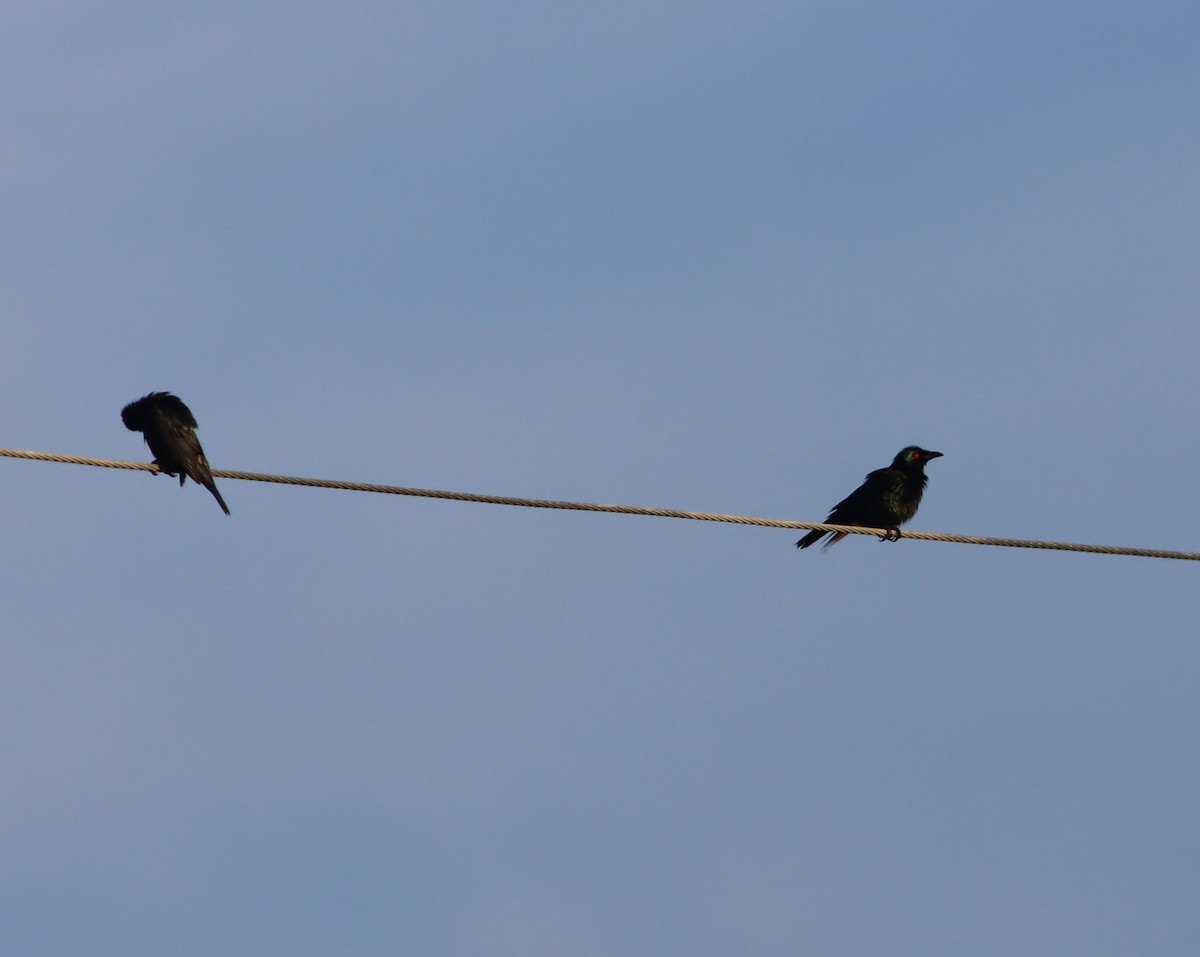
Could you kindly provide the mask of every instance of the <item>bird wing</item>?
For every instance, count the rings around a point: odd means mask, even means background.
[[[159,416],[157,433],[162,455],[151,443],[151,448],[160,458],[160,468],[164,454],[172,464],[171,474],[179,473],[181,486],[185,475],[210,492],[226,515],[231,512],[217,488],[201,444],[192,427],[187,422],[167,415]]]
[[[178,463],[190,478],[201,485],[212,481],[208,464],[200,442],[193,429],[184,422],[166,416],[162,423],[162,435],[169,450],[169,456]]]
[[[869,473],[862,484],[833,508],[827,521],[833,524],[848,524],[868,527],[891,528],[895,520],[889,513],[886,504],[896,485],[897,477],[892,468],[882,468]]]
[[[194,429],[199,426],[189,407],[180,399],[172,393],[159,392],[161,393],[152,393],[145,399],[152,400],[155,407],[164,417],[186,429]]]
[[[127,426],[131,420],[140,429],[157,465],[165,473],[180,476],[181,485],[185,475],[202,484],[211,478],[201,445],[194,431],[194,419],[185,405],[173,396],[152,394],[124,411],[123,418],[127,418]]]

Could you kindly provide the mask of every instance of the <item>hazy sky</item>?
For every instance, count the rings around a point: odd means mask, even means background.
[[[118,418],[123,404],[155,388],[176,391],[193,408],[213,467],[450,489],[815,519],[909,442],[942,451],[914,529],[1194,550],[1200,225],[1200,8],[1194,3],[521,3],[72,3],[10,8],[1,35],[1,446],[147,461],[145,445]],[[851,538],[828,552],[797,552],[787,531],[374,496],[224,480],[228,519],[203,489],[137,473],[0,459],[7,508],[0,680],[0,938],[11,955],[521,955],[895,955],[919,957],[1194,955],[1200,934],[1199,569],[1190,563]]]

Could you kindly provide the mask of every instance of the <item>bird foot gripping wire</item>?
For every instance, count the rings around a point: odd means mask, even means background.
[[[894,542],[900,540],[902,533],[898,528],[892,528],[887,531],[885,535],[881,536],[879,539],[880,542]]]

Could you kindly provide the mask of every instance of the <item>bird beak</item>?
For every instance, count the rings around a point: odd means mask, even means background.
[[[925,455],[927,459],[931,459],[939,457],[943,457],[943,453],[935,451],[926,451]]]

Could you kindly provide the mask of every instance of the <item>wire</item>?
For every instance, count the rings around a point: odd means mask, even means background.
[[[889,530],[673,509],[524,498],[267,474],[213,469],[212,474],[217,478],[408,496],[523,507],[610,513],[693,520],[797,530],[816,530],[882,536]],[[1004,547],[1038,549],[1179,560],[1200,561],[1200,553],[1045,541],[971,536],[913,531],[904,531],[902,538],[909,539]],[[154,464],[0,448],[1,457],[151,472],[160,471]]]

